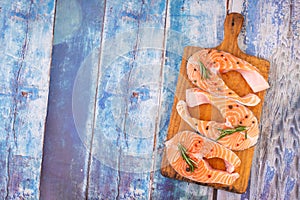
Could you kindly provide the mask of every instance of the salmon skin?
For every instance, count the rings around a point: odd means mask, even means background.
[[[170,164],[178,174],[189,179],[197,182],[208,183],[218,183],[226,185],[231,185],[239,178],[239,174],[236,172],[234,172],[236,168],[240,166],[241,162],[238,156],[234,153],[228,149],[219,144],[204,137],[196,133],[189,131],[184,131],[178,133],[172,138],[166,142],[166,152],[168,160]],[[212,168],[206,160],[211,158],[218,158],[224,160],[226,171],[221,170]],[[189,164],[188,164],[182,155],[179,146],[180,145],[186,149],[187,155],[191,159],[195,162],[195,168],[192,172]]]
[[[203,49],[193,54],[188,60],[187,65],[187,73],[188,77],[192,83],[201,89],[206,91],[216,96],[223,96],[234,100],[244,105],[249,106],[255,106],[260,102],[260,98],[256,95],[251,93],[245,96],[241,97],[228,87],[224,82],[220,76],[220,73],[225,73],[229,71],[236,71],[240,73],[249,85],[254,92],[258,92],[269,88],[269,85],[259,72],[259,71],[256,67],[245,61],[232,55],[232,54],[214,49]]]
[[[178,113],[184,121],[188,123],[194,130],[207,137],[211,139],[216,141],[226,147],[232,150],[243,150],[248,148],[256,144],[258,139],[259,133],[258,122],[252,111],[247,108],[247,107],[240,104],[233,100],[220,97],[215,97],[208,93],[197,88],[186,89],[186,102],[182,100],[179,101],[176,107]],[[210,104],[219,110],[224,120],[222,123],[214,121],[206,121],[194,118],[190,114],[188,110],[188,106],[191,107],[197,106],[204,104]],[[244,127],[243,131],[237,131],[222,137],[222,130],[226,132],[226,130],[232,130],[236,128],[239,130],[238,126],[239,127]]]

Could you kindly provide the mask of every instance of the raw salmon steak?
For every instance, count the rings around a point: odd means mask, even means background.
[[[190,81],[199,88],[208,92],[216,96],[223,96],[227,98],[230,98],[244,105],[251,106],[255,106],[260,102],[260,98],[256,95],[251,93],[245,96],[241,97],[228,87],[221,78],[220,73],[225,73],[229,71],[236,71],[240,73],[246,81],[251,88],[254,93],[264,90],[270,87],[267,82],[259,72],[259,71],[256,67],[245,61],[232,55],[232,54],[214,49],[203,49],[193,54],[188,60],[187,65],[187,74]]]
[[[182,101],[184,100],[179,101],[176,107],[178,113],[184,121],[188,123],[194,130],[207,137],[211,139],[216,141],[226,147],[233,150],[243,150],[248,148],[256,144],[258,139],[259,133],[258,122],[252,111],[247,108],[247,107],[240,104],[233,100],[220,97],[215,97],[208,93],[197,88],[186,89],[186,102]],[[220,114],[224,117],[224,122],[217,122],[212,119],[211,121],[207,121],[194,118],[191,116],[187,108],[196,106],[204,104],[210,104],[219,110]],[[200,115],[201,118],[201,112]]]
[[[172,138],[166,142],[166,152],[168,160],[170,164],[174,169],[177,173],[184,177],[197,182],[208,183],[218,183],[226,185],[231,185],[239,178],[239,174],[234,170],[241,164],[241,162],[238,156],[230,150],[217,143],[206,138],[196,133],[189,131],[184,131],[178,133]],[[226,171],[221,170],[212,168],[206,160],[211,158],[218,158],[224,160]],[[185,155],[182,155],[182,149],[184,149],[186,153]],[[191,163],[193,163],[193,169],[191,169]],[[187,163],[187,156],[190,159]]]

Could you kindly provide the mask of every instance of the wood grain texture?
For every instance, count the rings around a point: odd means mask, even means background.
[[[0,55],[0,113],[1,118],[0,127],[1,134],[0,139],[0,150],[1,154],[0,159],[1,166],[0,179],[0,199],[38,199],[40,194],[39,187],[42,156],[44,126],[46,115],[48,95],[50,63],[52,46],[51,45],[53,34],[53,24],[55,4],[54,0],[42,1],[44,2],[28,1],[1,2],[0,13],[0,42],[2,49]]]
[[[164,40],[165,13],[166,1],[125,1],[121,4],[117,2],[107,1],[106,6],[103,40],[101,54],[99,79],[95,111],[95,121],[93,134],[92,153],[94,157],[92,161],[89,182],[88,198],[94,199],[98,198],[119,199],[149,199],[149,187],[150,173],[152,166],[153,147],[160,94],[162,60]],[[113,183],[108,185],[103,181],[103,177],[109,174],[108,179]]]
[[[153,176],[153,184],[151,197],[154,199],[177,199],[211,199],[213,195],[213,190],[207,187],[203,187],[193,183],[189,183],[163,177],[160,172],[160,168],[161,164],[164,146],[164,142],[166,141],[167,132],[172,108],[172,103],[174,99],[176,86],[184,47],[190,45],[201,45],[207,47],[216,46],[222,40],[224,17],[226,13],[226,6],[224,1],[214,1],[210,2],[204,1],[170,1],[168,9],[167,28],[166,49],[165,62],[163,70],[164,80],[163,84],[160,122],[159,133],[157,139],[155,152],[156,154],[155,160],[156,164]],[[212,2],[216,11],[215,13],[210,12],[209,8]],[[211,23],[212,19],[214,23]]]
[[[270,1],[258,1],[260,2],[244,1],[242,14],[245,16],[245,24],[240,39],[245,52],[267,59],[271,62],[269,81],[271,86],[266,95],[261,121],[262,126],[261,128],[262,134],[255,152],[253,161],[254,163],[251,170],[251,182],[246,193],[239,196],[228,193],[222,191],[218,191],[218,199],[299,199],[299,175],[298,171],[299,165],[299,81],[299,67],[298,63],[299,57],[299,2],[295,1],[288,2]]]
[[[54,45],[52,59],[50,88],[48,113],[46,125],[44,151],[41,186],[41,199],[85,199],[89,158],[89,147],[86,147],[79,136],[77,127],[81,124],[75,124],[73,106],[79,110],[78,105],[72,105],[72,101],[79,100],[81,96],[88,97],[83,93],[77,96],[73,96],[73,90],[77,74],[81,66],[90,65],[90,69],[97,68],[103,21],[104,3],[96,0],[88,1],[69,1],[59,0],[57,3]],[[95,90],[96,84],[92,82],[97,78],[97,74],[92,71],[86,79],[85,84],[91,84],[89,88]],[[90,112],[89,108],[83,103],[81,108],[86,110],[80,114],[84,120]],[[71,18],[74,22],[73,26],[69,25]]]
[[[223,24],[226,11],[226,1],[219,0],[163,1],[87,1],[75,0],[71,1],[57,0],[56,25],[47,123],[41,188],[42,198],[71,199],[219,199],[299,199],[299,82],[299,2],[294,0],[281,2],[268,0],[254,1],[246,1],[242,4],[245,21],[239,40],[239,47],[248,54],[271,60],[270,82],[271,88],[267,93],[262,116],[262,137],[256,149],[249,187],[245,194],[239,195],[220,190],[217,192],[207,187],[163,177],[159,171],[170,115],[184,46],[215,47],[223,40]],[[0,136],[1,145],[0,164],[1,168],[0,175],[0,184],[9,182],[8,174],[16,180],[24,175],[12,174],[13,170],[21,171],[29,177],[33,174],[31,168],[33,161],[21,161],[14,157],[14,149],[9,146],[14,143],[13,134],[9,134],[9,140],[5,134]],[[21,108],[20,103],[13,103],[15,98],[10,77],[15,77],[16,68],[6,68],[0,72],[4,78],[0,86],[0,110],[1,114],[0,131],[6,133],[12,126],[11,114],[16,105]],[[102,161],[99,153],[104,151],[98,148],[102,141],[100,135],[117,143],[104,146],[106,155],[112,162]],[[14,65],[16,57],[20,57],[22,50],[8,54],[3,62]],[[149,160],[146,165],[136,165],[133,161],[143,152]],[[37,93],[29,87],[25,87],[26,103],[35,98]],[[0,9],[1,19],[6,19],[11,7],[7,3]],[[15,185],[1,188],[0,197],[15,189]],[[18,41],[12,45],[24,40],[22,31],[13,37]],[[1,44],[8,49],[7,41],[4,37],[0,37]],[[32,185],[22,182],[25,194]],[[135,165],[143,173],[133,173],[134,168],[129,165]],[[72,103],[74,95],[82,97],[75,99],[75,111]],[[1,30],[6,29],[6,23],[0,23]],[[51,23],[45,23],[39,27],[47,26],[51,27]],[[17,167],[8,166],[13,160]],[[78,86],[86,86],[78,90],[72,90]],[[23,15],[16,13],[14,18],[19,18]],[[134,157],[127,159],[130,151]],[[93,136],[93,143],[88,143]],[[29,1],[24,8],[28,9]],[[17,123],[16,128],[23,125]],[[44,126],[42,122],[38,130]],[[50,46],[44,46],[43,51]],[[145,132],[141,127],[150,131]]]
[[[250,199],[299,199],[299,154],[299,99],[300,93],[299,80],[299,60],[300,56],[299,47],[299,35],[300,31],[299,24],[299,10],[300,6],[299,1],[293,1],[289,2],[285,1],[262,1],[257,5],[248,2],[246,10],[248,19],[247,23],[255,32],[246,31],[246,37],[254,38],[254,41],[249,48],[271,61],[271,72],[269,77],[271,88],[267,93],[262,120],[262,133],[255,156],[254,162],[259,164],[252,167],[252,173],[250,191]],[[267,15],[262,15],[259,13],[267,13]]]

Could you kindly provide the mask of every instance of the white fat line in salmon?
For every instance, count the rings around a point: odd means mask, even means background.
[[[226,185],[231,185],[239,178],[239,174],[234,170],[241,165],[241,161],[237,155],[228,149],[217,143],[207,138],[190,131],[184,131],[178,133],[171,139],[167,141],[166,148],[166,152],[168,160],[170,164],[178,174],[194,181],[206,183],[218,183]],[[175,148],[180,143],[184,148],[189,157],[194,160],[197,165],[192,172],[190,166],[179,152],[179,148]],[[219,169],[215,169],[208,163],[207,159],[211,159],[212,158],[217,158],[221,159],[225,162],[226,171]]]
[[[194,130],[198,132],[202,135],[216,141],[221,144],[230,149],[235,150],[243,150],[248,148],[256,144],[257,142],[259,132],[257,120],[256,118],[250,110],[244,106],[236,103],[236,102],[228,99],[212,97],[209,93],[202,91],[198,89],[188,89],[187,92],[187,103],[181,99],[176,106],[177,111],[181,118],[191,126]],[[208,121],[195,118],[191,116],[188,110],[188,105],[192,104],[193,106],[205,104],[210,104],[219,110],[222,116],[225,120],[225,122]]]
[[[269,88],[269,84],[267,82],[262,76],[257,68],[249,63],[226,52],[221,51],[213,49],[204,49],[195,53],[188,59],[187,66],[187,73],[188,77],[192,83],[201,89],[210,93],[216,96],[221,96],[232,99],[236,101],[241,104],[249,106],[255,106],[260,102],[260,98],[256,95],[251,93],[245,96],[241,97],[228,87],[222,79],[219,73],[225,73],[229,71],[235,71],[240,73],[251,88],[254,92],[258,92]],[[205,76],[203,72],[211,74],[209,76]],[[201,69],[205,68],[205,71],[201,70]],[[203,76],[207,77],[204,80]]]

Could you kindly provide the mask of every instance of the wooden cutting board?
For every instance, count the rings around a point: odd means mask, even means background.
[[[237,41],[244,19],[242,15],[237,13],[231,13],[226,16],[224,27],[224,41],[218,46],[215,49],[226,51],[250,63],[258,68],[265,79],[267,80],[270,64],[268,61],[246,54],[239,49]],[[166,140],[170,139],[177,133],[184,130],[192,130],[181,118],[178,114],[176,109],[176,105],[179,100],[185,100],[185,92],[187,88],[195,87],[188,79],[186,72],[186,68],[187,60],[192,54],[201,49],[200,47],[193,47],[189,46],[184,48],[184,52],[177,84],[172,110],[167,136]],[[244,193],[247,189],[255,146],[249,149],[241,151],[233,151],[238,155],[241,160],[241,166],[236,170],[241,176],[235,181],[233,185],[229,186],[218,184],[214,184],[196,183],[203,185],[211,186],[217,189],[222,189],[233,192],[240,193]],[[241,75],[237,72],[232,71],[222,75],[223,79],[228,86],[235,91],[238,95],[243,96],[253,92]],[[211,120],[212,118],[215,120],[222,119],[219,113],[216,109],[209,105],[203,105],[193,108],[188,108],[192,116],[205,120]],[[171,178],[192,182],[194,182],[183,177],[176,173],[174,169],[170,166],[166,157],[166,153],[164,151],[161,168],[162,175]],[[253,107],[249,107],[257,118],[259,122],[262,110],[262,106],[264,99],[265,91],[254,93],[259,96],[262,102]],[[208,163],[215,168],[225,170],[224,162],[219,159],[210,159]],[[200,112],[202,116],[198,116]]]

